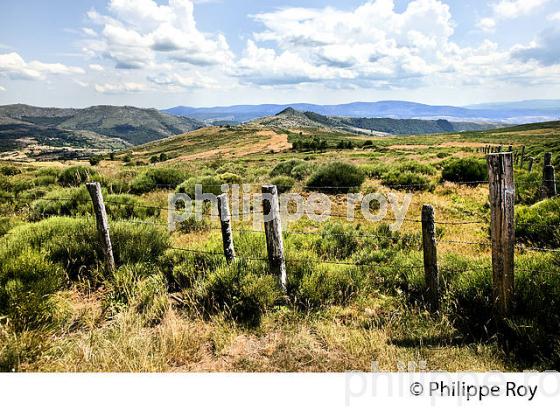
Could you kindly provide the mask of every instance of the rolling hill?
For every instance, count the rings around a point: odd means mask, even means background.
[[[117,138],[131,145],[137,145],[169,136],[179,134],[203,127],[203,123],[189,118],[172,116],[153,109],[146,109],[127,106],[95,106],[83,109],[49,108],[36,107],[20,104],[0,106],[0,115],[3,119],[0,123],[4,128],[2,132],[5,139],[11,135],[16,139],[20,138],[18,133],[9,134],[16,124],[23,131],[22,125],[25,124],[31,134],[36,135],[39,130],[46,129],[48,133],[56,134],[58,138],[64,140],[65,135],[79,136],[81,132],[87,131],[106,138]],[[70,131],[79,131],[77,134]]]
[[[309,111],[302,112],[289,107],[275,115],[253,120],[251,124],[288,129],[315,128],[326,128],[345,132],[372,135],[379,135],[388,134],[397,135],[428,134],[467,131],[477,131],[497,128],[496,124],[485,123],[451,122],[443,119],[435,120],[402,119],[382,118],[361,118],[326,116]]]
[[[63,108],[49,108],[37,107],[21,104],[0,106],[0,150],[3,158],[26,160],[30,158],[41,159],[63,159],[86,158],[96,153],[119,150],[167,137],[184,133],[205,126],[201,122],[188,118],[172,116],[155,110],[124,106],[96,106],[83,109]]]

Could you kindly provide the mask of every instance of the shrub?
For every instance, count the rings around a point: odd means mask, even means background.
[[[445,162],[442,171],[442,178],[446,181],[462,183],[469,183],[488,180],[487,166],[485,161],[474,158],[463,158],[459,159],[453,159]]]
[[[131,192],[139,194],[149,192],[154,190],[159,187],[173,188],[178,186],[187,176],[184,172],[170,168],[153,168],[140,174],[133,179],[131,183]]]
[[[192,215],[185,220],[179,223],[178,227],[179,231],[186,234],[194,232],[198,232],[209,231],[211,227],[211,225],[207,218],[199,218],[198,219],[196,215]]]
[[[293,178],[286,176],[277,176],[272,179],[270,183],[277,186],[278,193],[280,194],[288,192],[291,190],[295,183],[295,181]]]
[[[35,201],[31,204],[30,220],[38,220],[46,217],[55,216],[67,216],[86,215],[91,213],[91,202],[89,194],[85,186],[77,187],[57,189],[48,193],[42,198]]]
[[[0,248],[0,265],[4,264],[12,258],[16,258],[29,249],[41,251],[47,261],[63,266],[69,278],[85,277],[89,274],[94,274],[97,269],[103,265],[103,254],[96,239],[97,233],[94,220],[76,219],[65,217],[54,217],[36,223],[24,224],[12,229],[13,234],[5,239],[5,246]],[[168,247],[169,235],[162,227],[145,224],[132,224],[122,221],[115,221],[110,224],[110,229],[114,255],[117,265],[142,262],[153,263],[159,258]]]
[[[303,163],[295,166],[291,170],[290,174],[292,177],[298,180],[302,180],[304,179],[311,174],[313,167],[312,165],[306,162]]]
[[[180,193],[184,193],[188,195],[192,198],[195,198],[195,193],[196,185],[200,185],[203,193],[211,193],[215,195],[218,195],[222,193],[221,186],[225,183],[217,177],[209,176],[205,176],[203,177],[192,177],[178,186],[176,192]]]
[[[521,172],[515,174],[516,196],[516,203],[529,204],[529,205],[537,202],[541,200],[541,193],[542,175],[536,172],[529,173]]]
[[[155,180],[146,174],[142,173],[133,179],[130,184],[130,191],[136,194],[140,194],[150,192],[156,189],[156,184]]]
[[[89,162],[91,166],[95,166],[99,164],[101,162],[102,158],[102,157],[97,155],[89,158]]]
[[[301,165],[306,163],[302,160],[296,159],[293,159],[285,161],[279,163],[271,170],[269,175],[272,177],[283,175],[290,176],[292,171],[296,166]]]
[[[66,186],[77,186],[85,183],[90,181],[93,176],[97,175],[96,171],[89,167],[81,166],[73,166],[63,170],[58,177],[58,181],[61,185]]]
[[[151,324],[159,323],[169,306],[169,301],[167,295],[167,285],[163,276],[154,266],[145,264],[136,264],[132,265],[125,265],[116,270],[110,279],[107,283],[108,292],[104,301],[105,309],[109,311],[111,316],[128,308],[133,309],[136,314],[140,314],[146,323]]]
[[[413,161],[398,165],[397,170],[400,172],[408,172],[427,175],[434,175],[438,172],[433,166]]]
[[[160,162],[164,162],[168,160],[169,158],[167,154],[163,152],[159,154],[159,160]]]
[[[361,167],[360,168],[365,175],[371,178],[379,178],[384,174],[389,171],[389,167],[387,165],[383,164],[363,164],[359,166]]]
[[[64,271],[60,265],[51,263],[37,250],[32,250],[24,247],[19,254],[2,258],[2,262],[0,266],[0,314],[6,314],[17,330],[36,327],[48,323],[54,307],[49,301],[49,297],[64,286]]]
[[[344,259],[350,257],[357,248],[358,244],[355,234],[356,234],[355,230],[348,226],[337,223],[333,224],[327,224],[322,230],[315,243],[315,248],[318,254],[323,256],[332,257],[339,259]]]
[[[12,176],[17,175],[21,173],[21,170],[14,166],[9,165],[5,165],[0,167],[0,174],[6,176]]]
[[[334,265],[321,265],[319,261],[310,259],[308,260],[295,262],[291,264],[288,279],[288,293],[293,302],[299,307],[303,309],[311,309],[333,304],[342,305],[348,303],[357,293],[359,289],[363,288],[364,280],[364,273],[362,270],[348,267],[342,267]]]
[[[257,326],[260,322],[262,314],[279,300],[281,295],[277,279],[269,274],[265,264],[258,262],[236,260],[230,264],[223,264],[201,281],[195,288],[195,298],[197,302],[208,313],[213,313],[224,311],[233,319],[248,325]]]
[[[230,172],[226,172],[219,175],[218,174],[218,178],[224,183],[229,184],[241,184],[242,180],[242,178],[238,175]]]
[[[523,242],[540,246],[560,247],[560,197],[547,199],[530,206],[519,206],[515,207],[516,215],[515,221],[516,225],[516,237]]]
[[[135,218],[144,219],[150,217],[157,217],[160,213],[160,209],[149,207],[146,202],[135,196],[128,194],[112,194],[107,196],[105,202],[107,212],[110,217],[114,219],[128,219]]]
[[[308,189],[319,191],[324,191],[332,193],[345,193],[358,190],[365,179],[363,172],[357,167],[355,165],[341,162],[333,162],[318,169],[315,173],[311,175],[306,184]]]
[[[382,184],[386,186],[398,189],[417,191],[428,190],[432,189],[434,185],[430,181],[426,176],[408,171],[402,172],[403,173],[393,170],[382,176]]]

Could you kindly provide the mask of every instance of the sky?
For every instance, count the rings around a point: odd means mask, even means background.
[[[260,0],[0,0],[0,104],[23,103],[41,106],[80,107],[103,104],[164,108],[180,105],[193,106],[303,102],[321,104],[336,104],[357,101],[404,100],[433,104],[464,105],[488,102],[560,98],[560,0]]]

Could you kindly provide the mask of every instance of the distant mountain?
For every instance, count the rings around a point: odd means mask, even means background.
[[[204,124],[191,118],[179,117],[166,114],[154,109],[146,109],[126,106],[122,107],[114,106],[95,106],[83,109],[67,109],[34,107],[21,104],[0,106],[0,117],[4,117],[3,123],[6,124],[6,118],[40,127],[48,127],[68,131],[90,131],[102,136],[121,139],[132,145],[137,145],[172,135],[179,134],[203,127]]]
[[[444,119],[434,120],[381,118],[361,118],[326,116],[308,111],[302,112],[289,107],[274,115],[254,120],[251,124],[289,129],[314,128],[324,128],[352,133],[359,133],[371,135],[387,134],[400,135],[444,133],[466,131],[476,131],[492,129],[498,125],[487,123],[453,122]]]
[[[452,121],[483,122],[504,122],[514,124],[554,120],[560,118],[560,106],[554,104],[554,100],[544,101],[515,103],[495,104],[487,104],[480,106],[461,107],[449,106],[436,106],[404,101],[355,102],[346,104],[334,105],[320,105],[296,103],[290,104],[239,105],[219,107],[199,108],[181,106],[163,110],[168,114],[186,116],[210,123],[214,121],[226,121],[245,122],[259,118],[273,115],[289,107],[302,112],[314,112],[322,115],[348,117],[410,119],[424,119],[429,120],[446,119]]]
[[[469,109],[500,110],[531,110],[550,111],[555,112],[557,116],[560,111],[560,100],[523,100],[525,101],[509,102],[500,102],[480,104],[471,105],[464,107]]]

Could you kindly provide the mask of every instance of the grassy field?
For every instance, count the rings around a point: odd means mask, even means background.
[[[543,152],[552,152],[555,168],[560,166],[560,122],[502,130],[426,136],[374,137],[310,130],[301,131],[249,126],[207,128],[117,153],[92,167],[85,161],[18,164],[4,161],[0,166],[0,371],[329,371],[370,370],[375,361],[382,370],[407,370],[410,362],[425,370],[472,371],[539,369],[560,369],[560,253],[534,250],[560,248],[560,202],[558,198],[541,201],[540,186]],[[400,204],[410,191],[413,197],[402,227],[394,233],[388,228],[394,218],[391,209],[382,223],[334,218],[320,223],[304,218],[284,225],[288,278],[288,296],[282,296],[276,280],[267,272],[265,237],[250,220],[234,221],[234,241],[239,258],[229,266],[224,260],[218,220],[186,221],[171,235],[166,230],[168,194],[201,183],[209,190],[221,183],[248,183],[252,192],[259,192],[262,184],[273,182],[305,197],[326,183],[357,186],[362,193],[394,194]],[[514,314],[507,326],[507,346],[499,342],[493,321],[489,232],[488,186],[484,183],[457,183],[486,179],[484,155],[478,150],[488,144],[527,150],[523,168],[516,166],[517,204],[516,288]],[[442,277],[442,304],[438,313],[429,313],[424,300],[420,216],[422,204],[433,204],[437,221],[470,223],[437,225],[439,264]],[[106,273],[95,237],[95,225],[85,181],[98,181],[103,185],[118,269],[112,274]],[[347,204],[343,189],[328,193],[333,205],[332,214],[345,214]],[[295,140],[314,139],[326,141],[317,150],[293,151],[290,146]],[[337,149],[341,141],[351,141],[351,149]],[[527,172],[528,157],[534,157],[533,172]]]

